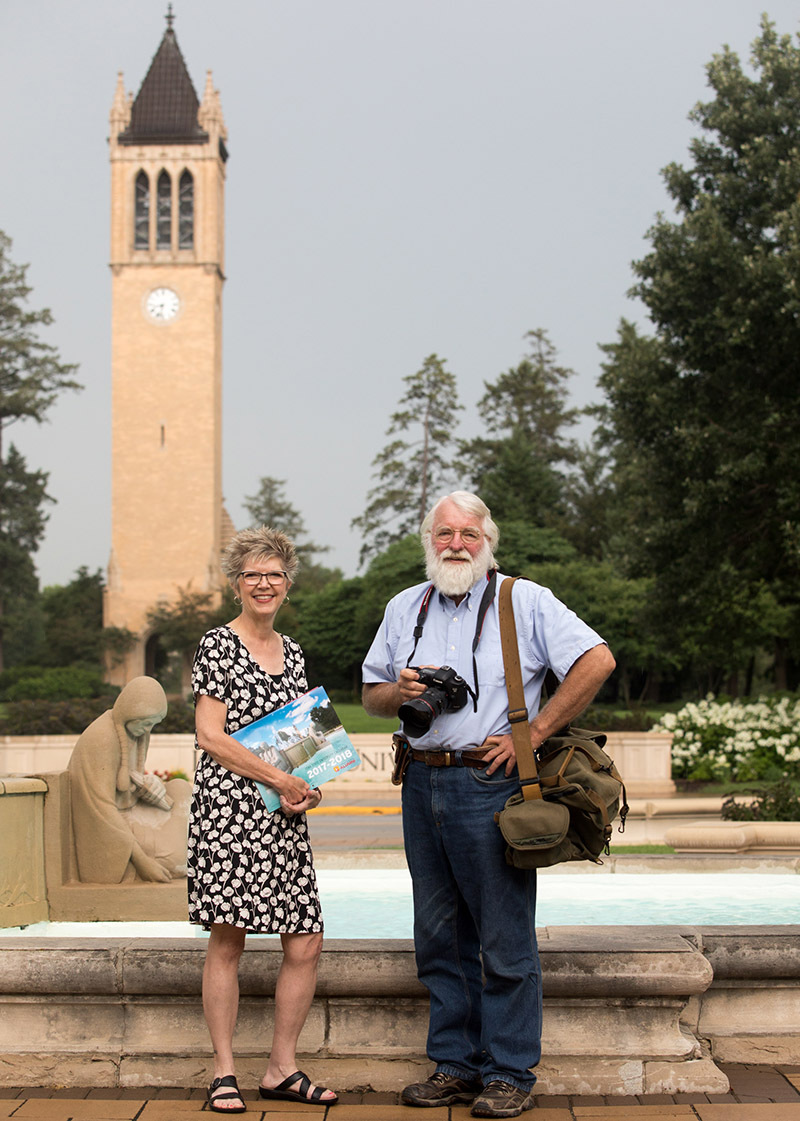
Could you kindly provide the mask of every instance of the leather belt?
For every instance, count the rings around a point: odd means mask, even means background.
[[[423,762],[428,766],[435,767],[464,766],[482,768],[488,766],[488,761],[484,759],[487,749],[480,749],[468,752],[460,752],[449,750],[425,751],[411,748],[411,756],[413,760]]]

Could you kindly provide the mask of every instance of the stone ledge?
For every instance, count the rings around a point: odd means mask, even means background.
[[[731,821],[716,823],[712,825],[698,824],[677,826],[667,831],[663,840],[680,853],[694,852],[725,853],[791,853],[800,851],[800,822],[747,822]]]
[[[0,1083],[18,1084],[25,1068],[34,1084],[55,1079],[65,1085],[135,1085],[156,1071],[161,1085],[203,1085],[208,1078],[209,1044],[199,995],[205,943],[196,939],[112,939],[91,950],[82,939],[12,938],[0,941]],[[712,980],[712,969],[700,950],[701,935],[688,929],[652,928],[547,928],[540,931],[545,1011],[544,1028],[546,1060],[540,1083],[551,1092],[644,1093],[647,1085],[675,1085],[701,1092],[719,1092],[724,1079],[709,1059],[703,1063],[700,1042],[680,1019],[689,1003],[702,1000]],[[429,1069],[425,1057],[427,995],[417,979],[411,940],[328,942],[322,956],[316,997],[300,1043],[300,1053],[320,1074],[329,1064],[337,1073],[336,1084],[345,1089],[340,1067],[360,1071],[374,1089],[397,1090],[410,1079],[410,1070]],[[242,1071],[263,1062],[264,1038],[272,1023],[274,986],[281,955],[278,940],[260,939],[245,948],[241,970],[242,1001],[236,1044]]]

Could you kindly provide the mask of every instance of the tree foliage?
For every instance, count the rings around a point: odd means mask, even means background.
[[[568,391],[566,383],[574,372],[557,364],[557,352],[544,329],[535,329],[525,336],[530,342],[530,355],[492,382],[485,382],[485,392],[477,406],[488,435],[461,443],[460,454],[471,477],[471,484],[491,509],[495,519],[526,520],[536,525],[553,524],[564,511],[565,481],[564,468],[575,461],[578,448],[564,434],[565,429],[576,423],[579,410],[567,407]]]
[[[252,527],[265,525],[278,529],[287,534],[294,542],[300,564],[295,591],[318,590],[333,580],[340,579],[342,574],[338,569],[332,569],[318,563],[315,558],[319,555],[329,551],[331,547],[306,540],[307,533],[303,517],[284,495],[286,481],[267,476],[260,479],[257,494],[244,498],[244,505],[250,517]]]
[[[6,451],[4,440],[5,429],[16,421],[28,419],[41,423],[62,390],[81,388],[72,376],[76,367],[61,362],[57,350],[40,338],[40,329],[53,323],[49,309],[31,310],[26,305],[32,289],[26,282],[27,266],[16,265],[10,258],[11,240],[0,230],[0,671],[3,666],[4,617],[17,638],[20,610],[25,611],[19,595],[28,596],[36,582],[31,555],[38,548],[47,518],[42,505],[49,499],[46,493],[47,475],[39,471],[29,471],[24,459],[12,444]],[[15,657],[24,653],[15,649]]]
[[[68,585],[49,586],[43,589],[40,599],[43,616],[44,634],[39,662],[42,666],[62,667],[82,663],[101,666],[105,647],[103,640],[103,601],[104,579],[100,569],[91,574],[87,567],[81,566]]]
[[[457,413],[463,409],[458,399],[456,379],[445,367],[445,362],[432,353],[424,362],[420,370],[403,378],[406,390],[400,400],[398,409],[392,415],[386,435],[409,434],[389,441],[373,460],[373,477],[375,484],[368,493],[366,510],[350,524],[362,533],[361,563],[418,528],[430,505],[447,486],[452,476]]]
[[[653,573],[664,638],[684,654],[727,671],[737,670],[765,637],[758,610],[769,598],[783,629],[776,644],[778,685],[787,684],[787,651],[800,656],[800,411],[796,406],[800,372],[800,45],[778,34],[765,16],[751,56],[753,74],[746,73],[737,56],[726,47],[706,68],[713,98],[696,106],[691,115],[701,132],[691,143],[691,164],[667,166],[663,175],[677,212],[675,221],[660,215],[649,233],[651,251],[633,266],[638,280],[632,292],[644,302],[655,330],[654,337],[642,337],[630,323],[622,322],[616,342],[607,346],[601,384],[608,402],[601,411],[602,434],[613,450],[617,509],[629,541],[629,558],[634,571]]]
[[[176,600],[155,605],[147,614],[147,625],[152,635],[157,636],[160,649],[167,656],[165,664],[157,667],[159,680],[179,688],[187,683],[195,650],[200,639],[207,630],[224,624],[237,614],[230,591],[224,595],[221,604],[213,592],[198,592],[189,587],[179,588]]]

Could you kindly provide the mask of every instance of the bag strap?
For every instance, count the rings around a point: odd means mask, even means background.
[[[513,611],[512,590],[517,577],[503,580],[499,594],[499,623],[509,707],[508,714],[515,751],[522,792],[525,800],[542,798],[541,785],[531,741],[520,663],[516,625]]]

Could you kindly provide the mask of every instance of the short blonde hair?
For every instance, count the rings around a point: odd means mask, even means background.
[[[222,554],[221,563],[222,571],[234,589],[238,578],[248,557],[259,560],[272,556],[277,557],[282,568],[288,576],[290,582],[294,582],[299,566],[299,561],[294,543],[286,534],[281,531],[268,526],[262,526],[257,528],[241,530],[230,541]]]
[[[470,492],[462,491],[455,491],[449,494],[441,496],[434,504],[421,524],[420,531],[424,543],[426,537],[430,538],[437,508],[445,501],[450,501],[463,512],[474,517],[480,522],[492,552],[496,549],[499,539],[499,529],[492,519],[490,509],[478,496]]]

